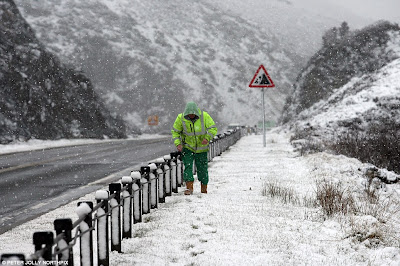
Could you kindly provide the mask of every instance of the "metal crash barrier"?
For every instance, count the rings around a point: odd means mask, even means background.
[[[122,238],[132,238],[135,230],[134,225],[141,222],[143,215],[148,214],[160,204],[165,202],[167,197],[177,193],[179,187],[183,186],[183,174],[184,166],[182,162],[182,154],[178,152],[173,152],[153,161],[137,170],[132,171],[130,176],[123,176],[119,182],[109,184],[108,190],[96,190],[94,202],[89,201],[79,202],[76,211],[79,219],[74,222],[69,218],[55,219],[53,231],[35,232],[33,236],[34,253],[27,257],[23,254],[1,254],[0,261],[2,265],[37,265],[46,262],[42,265],[74,265],[73,248],[80,248],[80,265],[86,266],[97,265],[109,266],[109,254],[114,251],[120,253],[122,252]],[[208,157],[209,161],[220,155],[239,140],[243,133],[239,130],[232,130],[216,136],[210,143]],[[97,258],[94,258],[94,248],[97,249]],[[79,239],[80,245],[76,245]]]

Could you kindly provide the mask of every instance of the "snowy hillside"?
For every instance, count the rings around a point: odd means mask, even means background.
[[[325,100],[321,100],[309,108],[303,111],[291,122],[287,124],[295,133],[293,139],[298,141],[302,138],[301,148],[305,153],[319,151],[327,149],[338,153],[357,158],[364,162],[368,162],[379,168],[385,168],[400,173],[400,167],[398,163],[400,159],[400,145],[398,141],[400,137],[400,59],[397,59],[373,73],[351,79],[347,84],[336,90]],[[378,170],[374,175],[387,183],[398,182],[400,181],[380,174]],[[395,49],[399,50],[397,45]]]
[[[343,23],[337,28],[333,28],[326,32],[323,37],[324,45],[311,59],[304,70],[298,75],[294,88],[294,93],[288,99],[284,114],[283,122],[285,122],[296,119],[296,114],[310,107],[315,103],[321,100],[326,100],[333,92],[347,83],[353,78],[374,72],[387,64],[400,57],[399,49],[400,43],[400,28],[397,24],[393,24],[383,21],[356,31],[351,31],[347,24]]]
[[[111,115],[94,91],[91,83],[85,75],[80,72],[68,67],[61,63],[57,56],[45,50],[44,46],[38,41],[32,29],[23,18],[12,0],[0,0],[0,134],[0,143],[6,143],[16,140],[24,140],[32,138],[51,139],[84,137],[88,138],[125,137],[125,127],[122,120]]]
[[[396,59],[391,63],[372,74],[354,78],[344,86],[338,89],[326,100],[321,101],[315,104],[310,108],[300,113],[298,119],[297,125],[312,127],[321,134],[327,134],[332,135],[348,132],[348,127],[356,125],[361,128],[365,129],[372,120],[377,121],[382,121],[389,118],[393,118],[400,126],[400,59]]]
[[[276,120],[280,115],[286,97],[291,91],[291,85],[302,61],[292,52],[285,50],[273,32],[262,30],[257,25],[200,1],[177,0],[173,1],[140,0],[128,1],[90,0],[86,1],[60,0],[28,1],[16,0],[26,18],[36,31],[40,40],[64,60],[72,64],[81,66],[82,70],[89,76],[109,106],[125,117],[128,123],[146,125],[148,115],[159,115],[164,128],[169,129],[173,119],[183,108],[186,100],[196,100],[200,106],[211,113],[217,121],[224,123],[236,122],[250,124],[256,124],[261,116],[261,92],[257,89],[249,89],[248,85],[259,65],[264,64],[278,88],[267,91],[267,116]]]

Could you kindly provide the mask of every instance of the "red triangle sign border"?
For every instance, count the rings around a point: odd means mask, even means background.
[[[275,86],[271,78],[263,65],[260,65],[254,76],[249,85],[249,87],[256,88],[268,88],[275,87]],[[262,69],[268,80],[269,84],[263,84],[259,85],[253,84],[256,79],[257,78],[259,73]]]

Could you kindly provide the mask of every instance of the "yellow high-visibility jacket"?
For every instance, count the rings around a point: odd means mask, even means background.
[[[196,153],[207,152],[209,147],[209,144],[204,145],[201,143],[205,138],[209,141],[212,140],[217,133],[217,128],[214,121],[208,113],[200,110],[194,102],[189,102],[186,106],[185,111],[179,114],[176,119],[173,126],[172,133],[173,141],[176,146],[182,144],[183,148],[186,148]],[[188,117],[189,114],[193,114],[196,115],[196,119],[193,120]]]

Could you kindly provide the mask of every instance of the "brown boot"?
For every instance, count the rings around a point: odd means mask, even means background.
[[[203,193],[207,194],[207,185],[203,184],[201,184],[201,193]]]
[[[186,182],[186,189],[184,193],[184,195],[191,195],[193,192],[193,181],[190,181]]]

